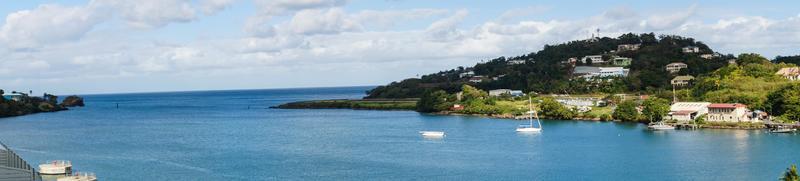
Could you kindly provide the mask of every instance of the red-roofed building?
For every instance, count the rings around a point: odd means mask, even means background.
[[[706,120],[712,122],[752,122],[748,115],[749,110],[747,109],[747,105],[736,103],[732,104],[726,103],[715,103],[707,106],[709,111]],[[758,119],[752,119],[752,121],[758,121]]]

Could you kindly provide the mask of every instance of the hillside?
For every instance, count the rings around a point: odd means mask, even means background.
[[[615,38],[606,37],[586,40],[573,41],[557,45],[545,45],[541,51],[514,57],[499,57],[471,67],[460,67],[453,69],[396,82],[370,90],[366,98],[420,98],[425,91],[443,90],[449,93],[458,92],[465,83],[484,90],[503,88],[519,90],[526,92],[570,94],[602,93],[645,92],[651,93],[671,88],[669,81],[674,77],[680,75],[688,75],[697,76],[707,74],[728,64],[728,60],[736,57],[732,55],[723,55],[717,54],[705,44],[691,38],[669,35],[656,36],[652,33],[638,34],[628,33]],[[613,58],[631,58],[630,65],[615,65],[629,69],[628,76],[607,78],[607,81],[589,81],[573,74],[576,67],[584,66],[607,67],[614,66]],[[670,74],[665,69],[665,65],[676,62],[685,63],[689,67],[678,72]],[[602,60],[610,63],[598,63],[584,62],[583,57],[597,54]],[[688,53],[682,50],[687,47],[696,47],[696,51]],[[639,48],[629,48],[624,45],[637,45]],[[475,75],[462,76],[471,73]],[[472,83],[469,79],[476,79]]]

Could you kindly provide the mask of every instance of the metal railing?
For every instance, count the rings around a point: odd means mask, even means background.
[[[30,174],[31,180],[36,181],[42,180],[41,178],[36,170],[31,166],[23,159],[15,153],[4,144],[0,141],[0,169],[8,169],[13,171],[17,171],[24,172]]]

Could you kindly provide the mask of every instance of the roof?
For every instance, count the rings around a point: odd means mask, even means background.
[[[687,64],[679,62],[673,62],[675,63],[671,63],[666,66],[674,66],[683,65],[687,65]]]
[[[703,109],[706,109],[708,105],[712,104],[708,102],[678,102],[671,105],[670,110],[671,111],[675,112],[676,111],[695,111]]]
[[[783,68],[779,70],[776,74],[777,75],[785,75],[789,76],[796,75],[800,75],[800,67],[786,67],[788,68]]]
[[[690,75],[686,75],[688,76],[678,76],[672,79],[674,81],[690,80],[694,79],[694,77]]]
[[[698,111],[687,110],[683,110],[681,111],[677,111],[672,113],[672,115],[689,115]]]
[[[582,74],[595,73],[600,72],[600,68],[596,67],[586,66],[576,66],[574,69],[574,73],[577,74]]]
[[[747,106],[743,104],[736,103],[732,104],[726,103],[716,103],[708,105],[709,108],[728,108],[732,109],[737,108],[746,108]]]

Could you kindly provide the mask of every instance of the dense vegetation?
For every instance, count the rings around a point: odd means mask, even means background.
[[[733,55],[722,55],[707,59],[702,58],[698,55],[715,53],[708,46],[691,38],[664,35],[656,37],[652,32],[640,35],[629,33],[616,38],[604,38],[574,41],[557,45],[545,45],[544,49],[537,52],[510,58],[500,57],[466,68],[462,67],[423,76],[419,78],[412,78],[378,87],[369,91],[367,98],[419,98],[427,91],[443,90],[449,93],[459,92],[462,84],[470,84],[480,89],[487,90],[501,88],[515,89],[527,92],[550,93],[568,93],[573,94],[596,93],[651,92],[670,87],[669,81],[676,75],[690,75],[697,76],[708,73],[726,65],[728,60],[734,58]],[[563,62],[573,57],[580,58],[589,55],[603,55],[604,59],[614,56],[633,58],[628,78],[611,78],[607,81],[590,81],[573,77],[572,73],[575,65]],[[668,63],[682,62],[687,64],[689,68],[675,75],[670,75],[664,68]],[[482,83],[469,83],[468,79],[458,75],[470,71],[487,78]],[[641,44],[640,50],[635,51],[615,52],[620,44]],[[701,51],[697,53],[682,53],[682,47],[695,46]],[[517,61],[522,61],[522,64],[513,64]],[[584,65],[580,61],[576,65]]]
[[[17,100],[9,100],[4,97],[0,96],[0,113],[0,117],[10,117],[42,112],[52,112],[64,110],[68,107],[77,106],[83,106],[83,102],[82,98],[75,96],[70,96],[69,102],[58,103],[58,98],[57,96],[45,93],[42,97],[32,97],[24,93],[12,92],[22,96]],[[0,95],[6,93],[0,89]]]

